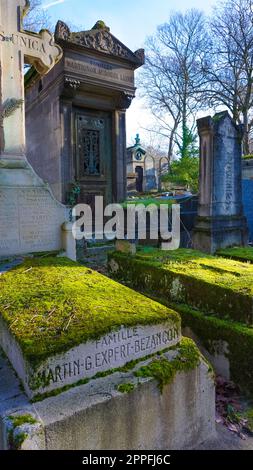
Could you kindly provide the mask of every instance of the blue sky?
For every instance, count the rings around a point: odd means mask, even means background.
[[[129,47],[134,50],[143,46],[147,35],[152,34],[155,30],[157,25],[165,22],[172,10],[185,10],[189,8],[198,8],[207,12],[211,10],[214,0],[189,0],[89,0],[43,0],[43,6],[53,5],[47,9],[55,23],[59,18],[68,21],[85,29],[89,29],[94,25],[97,20],[102,19],[111,28],[111,32]]]
[[[190,8],[197,8],[209,13],[216,2],[212,0],[170,0],[57,0],[43,0],[43,4],[47,9],[55,24],[59,18],[83,29],[90,29],[95,23],[99,19],[104,21],[111,29],[112,34],[134,51],[144,46],[146,37],[153,34],[155,32],[157,25],[164,23],[168,18],[171,11],[184,11]],[[150,127],[152,119],[144,105],[143,101],[139,98],[138,94],[127,114],[127,132],[128,142],[131,143],[135,134],[139,132],[147,142],[149,136],[142,128]]]

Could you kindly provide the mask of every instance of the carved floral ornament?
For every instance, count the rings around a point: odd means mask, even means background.
[[[134,53],[125,46],[110,33],[110,29],[102,22],[97,22],[95,26],[89,31],[84,31],[72,33],[67,25],[63,21],[58,21],[55,32],[55,36],[56,40],[62,40],[79,45],[108,54],[124,58],[138,64],[139,66],[144,64],[145,58],[145,54],[142,48]]]

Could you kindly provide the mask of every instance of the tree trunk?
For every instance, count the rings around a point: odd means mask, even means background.
[[[243,114],[244,136],[243,134],[243,153],[244,155],[248,155],[250,153],[249,144],[249,129],[248,116],[248,112],[246,109]]]
[[[186,91],[185,92],[185,96],[183,101],[182,112],[182,145],[181,156],[183,159],[186,155],[187,157],[187,116]]]

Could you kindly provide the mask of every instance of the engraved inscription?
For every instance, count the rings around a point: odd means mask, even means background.
[[[109,80],[113,80],[117,82],[121,82],[130,85],[134,85],[134,72],[126,69],[120,68],[111,64],[110,64],[85,57],[80,61],[67,58],[66,57],[65,64],[66,69],[75,71],[103,79]]]
[[[230,208],[230,205],[233,200],[234,189],[233,180],[232,168],[232,164],[231,162],[227,162],[225,166],[225,208],[226,212],[229,212]]]
[[[21,33],[19,34],[13,34],[11,38],[11,42],[12,41],[14,45],[18,46],[27,50],[38,52],[41,54],[46,54],[47,50],[46,49],[46,45],[39,37],[29,36]]]
[[[65,211],[64,207],[57,203],[49,192],[43,188],[0,188],[0,256],[37,251],[44,251],[57,250],[61,248],[61,225],[65,220]]]
[[[45,366],[38,371],[31,379],[31,383],[36,383],[45,384],[43,388],[55,388],[60,387],[67,383],[73,383],[79,380],[88,378],[93,376],[100,372],[120,367],[133,360],[144,357],[172,346],[176,344],[180,339],[180,329],[175,326],[169,326],[156,325],[142,328],[138,327],[127,329],[123,328],[117,332],[113,332],[94,342],[86,345],[85,344],[78,347],[76,353],[67,354],[60,360],[52,360]]]

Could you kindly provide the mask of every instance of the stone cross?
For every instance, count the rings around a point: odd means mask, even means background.
[[[29,4],[28,0],[0,0],[0,80],[1,126],[0,159],[22,160],[26,160],[25,153],[26,149],[25,140],[24,85],[24,63],[28,63],[34,66],[38,72],[42,75],[46,74],[60,59],[62,55],[62,51],[60,47],[54,43],[54,39],[50,32],[46,30],[42,30],[39,34],[27,32],[22,29],[22,21],[24,16],[29,8]]]

